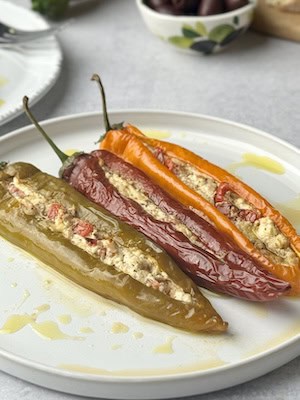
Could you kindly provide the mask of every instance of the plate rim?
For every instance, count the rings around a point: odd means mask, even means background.
[[[58,79],[60,74],[63,60],[63,55],[61,46],[58,40],[55,36],[52,36],[51,39],[56,48],[52,50],[56,52],[56,56],[57,60],[53,64],[53,70],[51,74],[45,81],[31,96],[31,104],[34,105],[38,103],[53,87]],[[23,111],[22,104],[18,104],[20,105],[14,106],[0,116],[0,126],[2,126],[16,118],[21,115]],[[12,3],[7,0],[1,0],[0,3],[4,4],[13,9],[21,9],[28,13],[32,15],[44,25],[45,29],[50,27],[48,21],[40,15],[36,13],[32,10],[22,6],[18,5]],[[48,40],[48,38],[45,39]]]
[[[261,129],[253,127],[247,124],[238,122],[223,118],[205,114],[172,110],[161,110],[142,108],[138,109],[134,108],[130,108],[126,109],[111,109],[109,113],[111,117],[117,114],[141,114],[143,113],[152,115],[155,114],[185,117],[189,117],[201,119],[211,122],[223,123],[224,124],[234,126],[238,128],[246,129],[251,131],[258,135],[276,142],[286,147],[300,155],[300,148],[293,144]],[[44,126],[46,126],[70,120],[75,120],[85,118],[94,117],[98,115],[101,116],[104,114],[100,111],[86,111],[88,112],[75,113],[49,118],[38,122]],[[32,123],[4,134],[0,135],[0,142],[31,130],[34,127]]]
[[[83,380],[91,382],[112,383],[140,383],[169,382],[175,379],[178,380],[185,380],[187,377],[193,379],[212,375],[218,372],[229,371],[227,370],[238,368],[246,364],[250,364],[263,358],[283,350],[283,349],[299,342],[300,345],[300,333],[275,347],[251,356],[235,363],[226,363],[223,365],[207,369],[208,370],[200,370],[162,375],[124,376],[94,374],[85,372],[78,372],[56,367],[48,366],[42,363],[30,360],[28,358],[9,353],[9,352],[0,348],[0,357],[4,357],[17,364],[40,371],[46,372],[58,376],[72,378],[75,380]],[[300,356],[300,352],[295,355],[294,359]]]
[[[27,359],[26,357],[18,356],[0,348],[0,358],[4,358],[16,364],[57,377],[70,379],[76,382],[82,381],[86,382],[111,383],[127,384],[134,383],[145,383],[145,384],[157,382],[169,383],[175,379],[177,381],[183,381],[187,379],[194,379],[208,377],[220,372],[221,373],[254,363],[261,360],[272,356],[283,351],[291,346],[300,344],[300,332],[294,336],[275,346],[234,363],[230,363],[204,370],[198,370],[186,372],[173,373],[165,375],[161,373],[156,375],[134,376],[125,376],[93,374],[84,372],[70,371],[60,368],[46,365],[42,363]],[[192,117],[201,120],[205,120],[212,123],[215,122],[248,130],[263,137],[274,141],[300,155],[300,149],[294,145],[284,140],[266,132],[248,125],[213,116],[202,114],[170,110],[163,111],[152,109],[116,109],[109,112],[112,117],[121,114],[144,114],[160,116],[172,116],[188,118]],[[95,111],[91,112],[77,113],[48,119],[41,122],[43,126],[56,125],[62,122],[69,122],[87,118],[87,119],[102,115],[101,111]],[[29,125],[0,136],[0,144],[12,140],[22,134],[23,135],[35,129],[33,125]],[[300,357],[300,353],[295,352],[294,356],[288,360],[276,365],[276,368],[294,358]],[[269,369],[265,372],[271,372],[274,369]]]

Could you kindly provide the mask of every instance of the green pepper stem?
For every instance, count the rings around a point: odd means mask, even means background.
[[[28,104],[29,100],[30,99],[26,96],[23,97],[23,102],[24,110],[26,114],[30,120],[35,126],[49,144],[60,159],[63,164],[69,157],[59,149],[47,134],[37,121],[30,110]]]
[[[107,110],[106,97],[104,88],[100,78],[98,74],[93,74],[91,80],[97,82],[100,90],[102,101],[102,107],[104,123],[106,131],[107,132],[111,130],[112,130],[111,124],[110,124]]]
[[[95,144],[101,142],[105,137],[107,132],[111,131],[109,130],[114,130],[123,129],[123,122],[114,124],[112,125],[110,124],[107,110],[106,97],[104,87],[98,74],[94,74],[91,79],[92,81],[96,81],[97,82],[100,89],[101,99],[102,97],[102,102],[103,118],[106,131],[103,135],[101,135],[99,139]]]

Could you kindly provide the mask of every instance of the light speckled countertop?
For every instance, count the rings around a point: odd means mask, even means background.
[[[299,111],[300,97],[300,48],[299,44],[266,37],[250,32],[227,51],[216,56],[204,57],[183,54],[175,51],[151,35],[145,28],[138,14],[133,0],[96,0],[93,4],[76,15],[76,22],[59,36],[64,55],[63,69],[57,84],[33,109],[39,120],[70,114],[98,110],[100,106],[99,99],[88,80],[94,72],[100,72],[107,89],[109,109],[142,108],[196,112],[229,119],[262,129],[300,147],[300,115]],[[245,384],[215,393],[190,398],[196,400],[253,400],[300,400],[300,357],[286,365],[265,376]],[[0,373],[0,400],[62,400],[74,399],[78,397],[46,390]],[[28,120],[23,115],[0,128],[0,136],[28,124]],[[13,0],[17,4],[29,7],[29,0]]]

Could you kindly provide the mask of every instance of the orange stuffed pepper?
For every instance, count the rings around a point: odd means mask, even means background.
[[[104,91],[100,81],[101,86],[105,123],[107,131],[100,144],[100,148],[107,150],[117,155],[141,170],[173,197],[211,222],[218,230],[234,240],[237,245],[263,267],[277,277],[290,283],[292,288],[289,294],[300,295],[300,238],[288,220],[257,192],[240,180],[226,171],[188,150],[178,145],[146,137],[135,127],[131,125],[124,126],[119,124],[111,127],[108,121]]]
[[[289,282],[292,287],[292,294],[300,294],[300,239],[292,225],[259,194],[243,182],[229,173],[188,150],[173,144],[145,137],[134,127],[130,125],[121,130],[113,130],[107,133],[100,147],[116,154],[134,165],[145,173],[172,196],[185,205],[198,211],[212,222],[216,227],[234,240],[239,246],[261,265],[276,276]]]

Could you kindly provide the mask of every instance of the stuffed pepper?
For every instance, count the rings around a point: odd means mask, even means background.
[[[0,174],[0,234],[7,240],[20,247],[80,285],[100,295],[127,306],[134,311],[149,318],[189,331],[219,332],[226,330],[227,325],[216,312],[209,302],[192,282],[163,251],[130,227],[120,222],[104,210],[88,200],[64,181],[42,172],[30,164],[17,163],[9,165],[2,164]]]
[[[235,251],[234,247],[229,243],[207,222],[175,201],[156,185],[151,182],[147,176],[137,169],[111,153],[104,151],[95,151],[90,154],[79,153],[69,157],[59,150],[37,122],[28,107],[27,100],[25,99],[26,112],[38,129],[52,146],[63,163],[60,173],[61,177],[88,198],[104,208],[118,218],[127,223],[145,235],[169,253],[182,269],[198,284],[210,289],[246,299],[257,301],[268,301],[273,300],[286,293],[289,289],[289,284],[278,279],[257,267],[253,261],[239,251]]]
[[[223,169],[215,165],[186,149],[174,144],[149,138],[132,125],[121,125],[109,126],[104,91],[101,84],[107,132],[101,139],[100,148],[112,152],[143,171],[154,182],[183,204],[209,221],[221,232],[232,239],[238,246],[264,268],[279,278],[289,282],[292,287],[290,294],[300,294],[300,238],[292,225],[259,194],[243,182]]]

